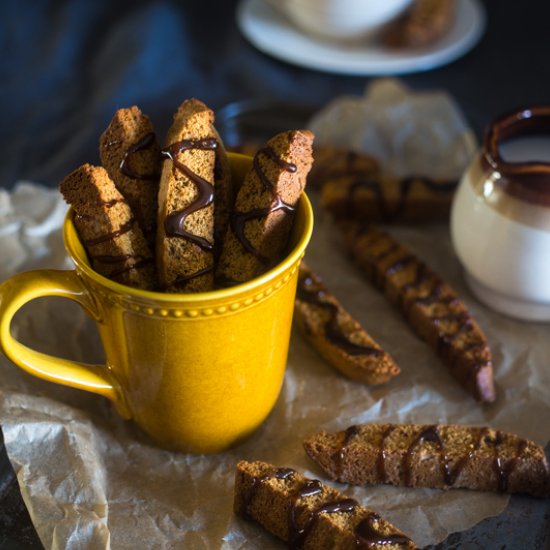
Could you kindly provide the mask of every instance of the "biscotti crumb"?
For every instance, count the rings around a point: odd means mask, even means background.
[[[293,548],[308,550],[368,548],[385,550],[392,549],[415,549],[415,545],[404,533],[372,511],[362,506],[356,501],[317,480],[306,478],[291,468],[279,468],[267,463],[258,461],[252,462],[242,461],[237,464],[235,483],[234,509],[236,514],[246,519],[255,521]]]
[[[351,315],[346,311],[317,275],[302,262],[300,270],[295,306],[295,318],[303,333],[310,342],[329,363],[348,378],[367,384],[382,384],[399,374],[400,370],[389,353],[383,350]]]
[[[323,432],[309,437],[304,443],[305,452],[334,480],[359,485],[384,483],[412,487],[427,487],[443,489],[457,488],[510,493],[524,493],[536,496],[545,496],[549,494],[550,484],[550,474],[544,450],[533,442],[508,433],[488,428],[455,425],[373,424],[350,426],[347,430],[329,434]]]

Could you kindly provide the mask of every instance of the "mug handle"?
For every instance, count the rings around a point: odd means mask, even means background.
[[[107,366],[82,363],[53,356],[29,348],[12,337],[10,328],[13,317],[23,305],[39,297],[54,296],[68,298],[78,303],[95,320],[100,319],[93,299],[75,271],[45,270],[37,270],[17,274],[0,285],[0,348],[11,361],[24,370],[33,375],[46,380],[75,388],[89,391],[103,396],[113,401],[123,417],[129,419],[130,415],[125,405],[119,386]]]

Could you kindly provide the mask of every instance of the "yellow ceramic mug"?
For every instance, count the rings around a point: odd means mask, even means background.
[[[275,404],[282,385],[286,365],[299,263],[311,236],[313,224],[312,208],[304,194],[300,200],[291,237],[291,250],[282,262],[258,278],[231,288],[202,293],[174,294],[145,291],[128,287],[105,278],[92,270],[68,212],[64,225],[65,246],[76,267],[75,271],[41,270],[18,274],[0,285],[0,345],[5,354],[17,365],[40,378],[96,393],[111,399],[122,417],[133,420],[159,444],[170,449],[196,453],[210,453],[224,450],[251,434],[265,419]],[[13,316],[26,302],[42,296],[60,296],[77,301],[96,322],[106,354],[106,365],[90,365],[50,356],[26,347],[11,336],[10,327]],[[241,181],[251,164],[251,158],[240,155],[229,155],[235,181]]]

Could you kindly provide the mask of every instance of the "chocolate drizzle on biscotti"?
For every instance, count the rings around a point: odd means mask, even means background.
[[[151,148],[156,145],[156,137],[153,132],[149,132],[136,143],[132,145],[126,150],[120,163],[120,171],[127,177],[135,180],[154,181],[158,180],[160,174],[158,171],[150,174],[139,174],[132,168],[131,161],[132,157],[137,153]]]
[[[294,212],[295,208],[284,202],[282,198],[277,194],[274,184],[268,178],[260,165],[259,159],[261,155],[266,156],[284,170],[291,173],[295,173],[297,169],[296,165],[286,161],[278,156],[276,152],[270,147],[266,146],[258,151],[254,157],[253,166],[256,173],[262,185],[264,190],[270,193],[273,200],[273,202],[270,206],[256,209],[246,212],[240,212],[236,211],[232,213],[230,222],[232,230],[244,249],[254,256],[262,263],[266,265],[270,264],[270,259],[262,255],[250,242],[245,235],[245,226],[248,221],[265,217],[272,213],[280,210],[286,213]]]
[[[304,478],[293,469],[270,467],[266,474],[253,476],[251,484],[244,494],[241,507],[237,510],[245,519],[261,521],[252,510],[262,488],[274,480],[285,481],[284,491],[288,491],[288,502],[286,506],[286,541],[292,550],[302,550],[313,535],[321,517],[339,514],[354,518],[350,524],[351,535],[355,548],[368,549],[378,545],[402,545],[408,548],[414,548],[414,543],[401,532],[386,533],[392,527],[375,513],[364,508],[354,499],[345,497],[336,491],[325,486],[318,480]],[[386,534],[382,533],[376,526],[383,522]],[[357,519],[357,514],[363,515]],[[311,499],[310,503],[305,501]]]
[[[492,430],[486,427],[474,427],[445,425],[366,424],[352,426],[345,431],[332,434],[321,433],[308,439],[304,444],[307,454],[321,466],[330,477],[338,481],[362,485],[366,484],[385,483],[410,487],[425,487],[444,488],[458,487],[499,492],[523,492],[542,497],[549,489],[550,475],[544,451],[532,442],[514,435]]]
[[[435,195],[452,197],[457,185],[456,181],[450,182],[446,182],[436,181],[425,176],[409,176],[398,180],[398,198],[394,205],[390,203],[385,191],[380,177],[372,177],[353,180],[349,185],[345,199],[345,214],[348,219],[358,216],[357,207],[359,191],[364,190],[371,191],[374,197],[375,203],[375,210],[379,213],[380,221],[388,223],[402,218],[410,200],[411,190],[415,185],[424,187],[426,190]]]
[[[325,324],[325,336],[329,342],[345,351],[349,355],[362,355],[379,356],[385,353],[381,350],[373,347],[356,344],[350,341],[343,332],[338,322],[338,317],[339,309],[337,305],[325,300],[326,289],[319,279],[313,275],[305,276],[301,275],[299,279],[297,290],[297,299],[301,300],[329,312],[329,318]]]
[[[372,282],[399,308],[418,334],[429,342],[450,367],[451,374],[480,401],[491,402],[496,397],[492,375],[492,363],[490,350],[485,336],[464,305],[449,286],[425,264],[387,234],[369,226],[347,223],[347,240],[352,256],[365,271]]]
[[[213,250],[213,244],[203,237],[194,234],[184,229],[185,219],[190,215],[212,204],[214,199],[214,189],[212,184],[191,170],[184,164],[178,160],[177,155],[182,152],[195,149],[215,151],[218,146],[217,140],[213,138],[208,138],[196,140],[186,139],[177,142],[162,150],[161,154],[173,161],[173,166],[188,177],[196,186],[198,194],[196,198],[189,206],[166,217],[164,224],[165,231],[168,236],[172,236],[185,238],[196,244],[204,250],[209,251]]]

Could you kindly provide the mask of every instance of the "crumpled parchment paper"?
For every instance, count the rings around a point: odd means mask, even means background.
[[[447,225],[388,229],[451,283],[470,308],[492,343],[498,399],[489,407],[478,404],[458,386],[432,350],[415,336],[402,317],[366,280],[345,254],[340,236],[328,215],[317,207],[314,234],[307,255],[308,264],[319,273],[339,300],[396,359],[403,373],[385,386],[371,388],[345,379],[324,362],[295,329],[292,336],[284,386],[276,406],[262,427],[246,442],[226,453],[204,457],[167,452],[154,446],[132,423],[120,419],[106,399],[36,379],[19,369],[0,354],[0,418],[8,454],[17,473],[22,494],[40,538],[47,549],[133,549],[137,548],[252,549],[284,548],[283,544],[257,526],[235,517],[232,511],[234,468],[239,459],[258,459],[300,470],[309,476],[324,479],[323,473],[304,455],[302,439],[322,429],[337,430],[362,422],[466,423],[512,431],[544,445],[550,438],[547,412],[550,405],[550,383],[548,325],[515,321],[487,309],[474,299],[463,282],[461,269],[453,253]],[[420,546],[439,542],[452,532],[463,530],[504,509],[509,496],[460,490],[405,489],[387,486],[355,487],[333,484],[343,492],[375,510],[409,534]],[[21,182],[12,192],[0,191],[0,253],[5,260],[1,265],[0,280],[20,271],[36,267],[68,268],[60,233],[65,206],[56,191]],[[46,298],[25,306],[15,319],[13,330],[21,341],[42,351],[88,362],[101,362],[103,355],[95,325],[76,304],[57,298]]]
[[[398,177],[415,175],[450,181],[458,179],[477,148],[475,136],[451,96],[443,91],[418,92],[410,91],[400,80],[389,78],[372,80],[362,96],[341,96],[330,102],[312,117],[308,127],[315,133],[315,145],[331,145],[371,154],[379,160],[384,171]]]

